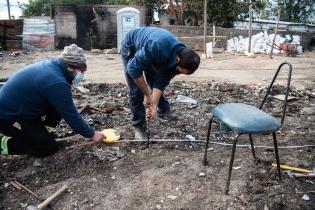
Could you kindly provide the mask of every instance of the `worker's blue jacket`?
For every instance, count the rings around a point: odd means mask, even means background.
[[[129,76],[134,79],[139,77],[143,75],[143,72],[149,73],[153,71],[153,73],[155,76],[155,81],[153,87],[163,91],[170,81],[175,75],[176,61],[176,56],[180,51],[186,47],[183,43],[176,39],[173,34],[166,30],[161,28],[151,27],[146,27],[142,28],[137,28],[127,33],[122,43],[122,47],[121,52],[123,57],[129,56],[129,59],[126,70]],[[128,55],[123,55],[123,53],[128,53]]]
[[[49,108],[53,107],[70,126],[74,131],[85,137],[90,138],[94,135],[94,130],[82,119],[75,106],[72,99],[71,86],[73,78],[61,59],[52,59],[33,64],[26,67],[19,71],[8,80],[0,90],[0,119],[13,120],[19,120],[36,119],[44,116]]]

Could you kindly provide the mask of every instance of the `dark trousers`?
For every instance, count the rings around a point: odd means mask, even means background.
[[[0,119],[0,129],[4,135],[12,137],[8,142],[8,149],[9,155],[15,155],[26,154],[37,157],[41,157],[48,156],[54,154],[58,150],[56,140],[55,142],[54,134],[48,132],[45,126],[56,127],[59,123],[61,119],[60,115],[53,109],[50,109],[47,114],[44,121],[41,120],[41,118],[37,119],[12,121],[8,120]],[[15,122],[20,123],[21,129],[16,128],[14,125]]]
[[[121,54],[121,58],[123,62],[124,68],[125,77],[130,90],[128,96],[129,106],[131,110],[132,116],[132,125],[135,126],[141,126],[146,122],[145,119],[145,108],[143,103],[144,99],[144,95],[140,88],[138,87],[134,81],[127,73],[127,65],[130,59],[132,59],[134,54],[132,51],[133,46],[127,45],[129,44],[122,43]],[[152,89],[154,84],[155,78],[157,74],[153,68],[145,71],[145,77],[147,82],[151,89]],[[162,96],[161,97],[159,101],[158,108],[159,112],[166,112],[170,110],[170,105],[168,101]]]

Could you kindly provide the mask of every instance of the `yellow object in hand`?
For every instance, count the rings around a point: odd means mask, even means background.
[[[105,143],[113,143],[119,140],[120,139],[120,135],[119,131],[118,131],[114,129],[105,129],[101,132],[107,137],[102,141]]]

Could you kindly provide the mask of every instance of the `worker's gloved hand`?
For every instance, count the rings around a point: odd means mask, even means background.
[[[94,136],[92,138],[93,141],[102,141],[107,138],[106,137],[102,132],[101,132],[95,132]]]

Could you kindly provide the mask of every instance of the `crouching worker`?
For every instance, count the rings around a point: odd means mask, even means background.
[[[3,155],[16,154],[27,154],[32,156],[41,157],[52,155],[57,151],[58,147],[53,134],[53,130],[63,118],[75,132],[80,134],[86,138],[90,138],[94,141],[102,141],[105,137],[102,133],[94,131],[82,118],[78,112],[72,100],[71,85],[79,83],[82,79],[87,67],[85,58],[82,49],[73,44],[66,47],[59,58],[44,61],[30,65],[19,71],[7,81],[0,90],[0,129],[3,135],[1,137],[1,152]]]

